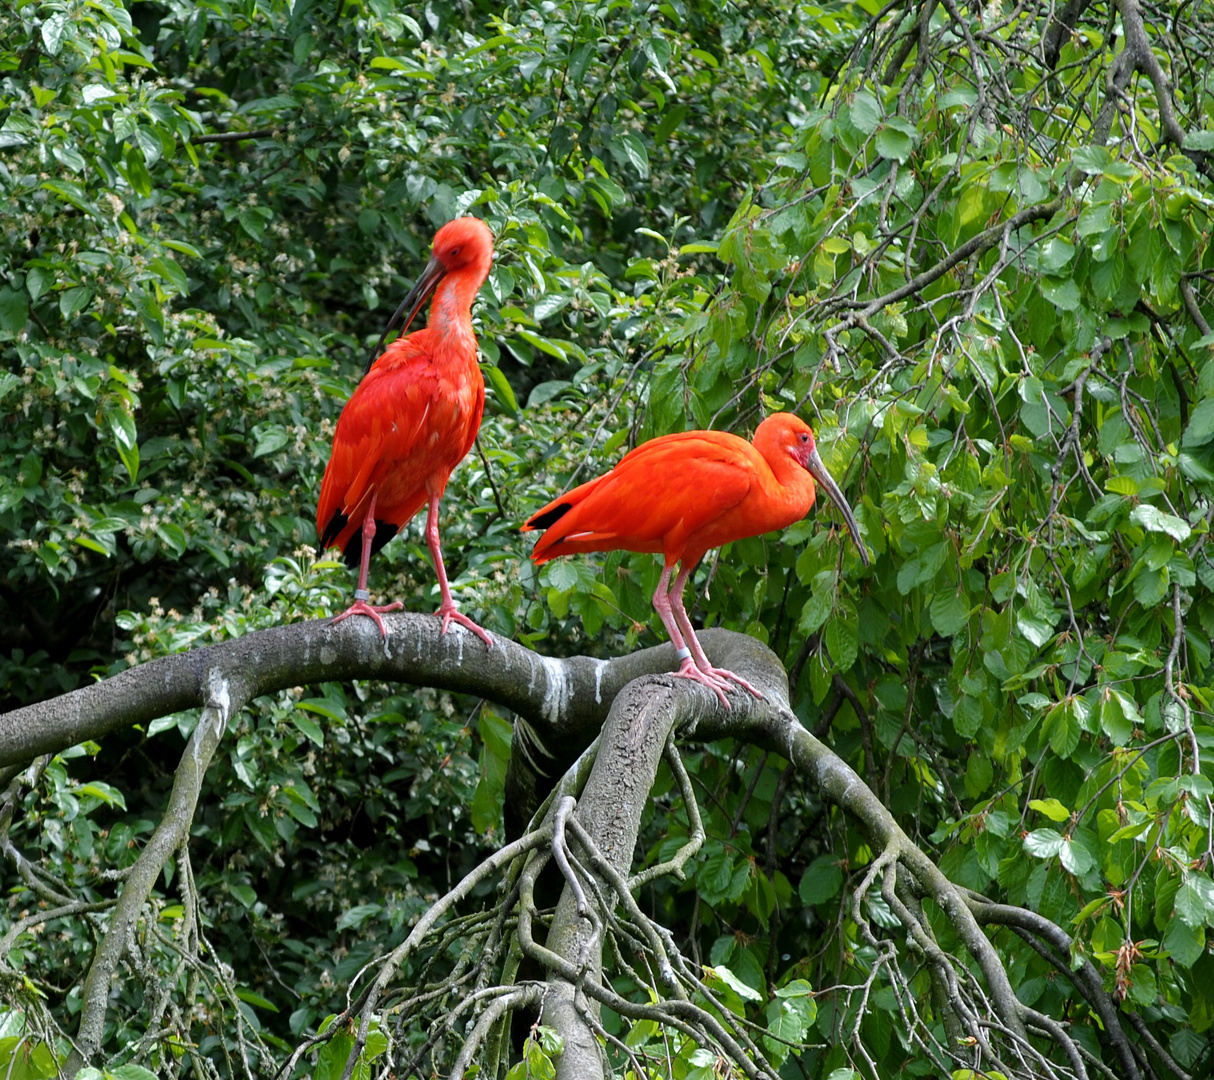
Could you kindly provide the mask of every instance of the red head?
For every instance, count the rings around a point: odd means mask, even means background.
[[[405,335],[417,313],[444,278],[450,275],[457,284],[455,294],[448,292],[447,299],[467,312],[477,291],[488,275],[492,263],[493,249],[493,235],[485,223],[475,217],[464,217],[453,220],[440,228],[434,239],[431,259],[389,322],[367,363],[367,372],[379,355],[388,334],[408,312],[400,335]]]
[[[466,270],[484,269],[479,281],[484,281],[492,261],[493,249],[493,239],[491,231],[483,221],[474,217],[461,217],[453,220],[440,228],[434,239],[432,261],[437,261],[446,273]]]
[[[868,566],[869,558],[850,506],[818,455],[813,431],[801,418],[792,413],[776,413],[764,420],[756,430],[753,444],[775,469],[775,462],[783,455],[790,456],[800,467],[809,471],[814,478],[840,510],[859,549],[863,563]]]

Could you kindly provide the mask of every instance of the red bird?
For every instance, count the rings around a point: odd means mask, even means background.
[[[444,634],[452,620],[477,634],[492,649],[490,634],[456,609],[445,572],[438,531],[439,503],[452,471],[471,449],[482,419],[485,392],[471,320],[471,305],[490,268],[493,254],[492,233],[482,221],[468,216],[443,225],[434,238],[432,259],[389,323],[390,330],[408,309],[403,333],[371,365],[344,408],[336,428],[331,456],[323,479],[317,511],[317,528],[322,548],[339,547],[348,566],[361,565],[354,604],[333,619],[334,623],[356,614],[370,616],[387,638],[380,613],[401,609],[402,603],[370,606],[367,585],[369,561],[424,505],[428,505],[426,539],[436,568],[442,597],[438,612]],[[434,296],[426,328],[407,334],[408,326],[432,292]]]
[[[815,477],[842,512],[866,566],[870,562],[850,507],[820,459],[810,427],[792,413],[772,414],[757,427],[752,444],[732,434],[715,431],[693,431],[656,438],[632,450],[610,472],[574,489],[541,509],[522,526],[522,531],[545,530],[530,555],[537,565],[564,554],[616,550],[661,553],[665,561],[653,603],[682,661],[678,675],[709,686],[725,704],[730,679],[759,697],[759,691],[731,671],[712,667],[699,643],[681,600],[685,581],[706,551],[738,539],[779,530],[803,518],[815,501]],[[669,578],[676,564],[681,565],[672,585]]]

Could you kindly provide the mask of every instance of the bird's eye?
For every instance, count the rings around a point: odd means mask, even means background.
[[[458,256],[460,252],[460,246],[455,247],[450,249],[448,253],[448,257],[453,258]]]
[[[808,434],[803,433],[799,436],[801,443],[808,443],[809,439]]]

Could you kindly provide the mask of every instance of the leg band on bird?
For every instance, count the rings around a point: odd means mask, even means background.
[[[690,649],[685,646],[676,651],[676,659],[682,660],[690,658],[692,654]]]
[[[332,621],[334,625],[355,614],[366,615],[374,621],[381,634],[381,638],[386,640],[386,628],[379,613],[401,610],[404,605],[398,601],[380,607],[367,604],[370,596],[367,586],[369,562],[372,544],[376,531],[374,515],[377,496],[373,493],[363,522],[362,531],[363,542],[359,581],[354,593],[354,603],[345,611],[334,617]]]

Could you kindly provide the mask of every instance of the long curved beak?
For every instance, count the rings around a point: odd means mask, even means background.
[[[848,528],[858,548],[864,566],[870,566],[870,559],[860,534],[857,523],[851,508],[838,486],[825,467],[815,447],[808,457],[807,468],[815,479],[822,487],[842,513]]]
[[[364,373],[364,377],[381,353],[388,334],[397,326],[407,309],[408,315],[400,334],[406,334],[416,315],[447,272],[442,263],[432,256],[421,275],[395,312],[370,355]]]

